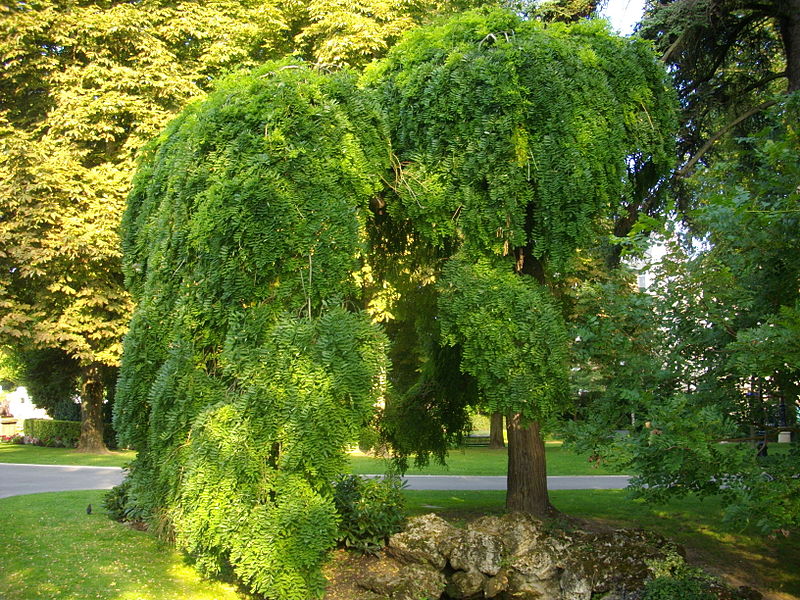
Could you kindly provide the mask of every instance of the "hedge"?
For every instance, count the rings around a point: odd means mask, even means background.
[[[73,421],[49,419],[25,419],[23,425],[23,430],[27,443],[44,446],[57,447],[76,447],[80,436],[81,426],[80,421]],[[104,429],[104,441],[109,448],[116,449],[116,435],[111,424],[106,422]]]
[[[80,421],[49,420],[51,419],[25,419],[23,426],[23,430],[28,442],[38,445],[51,446],[55,446],[62,445],[68,447],[76,447],[80,435],[81,425]]]

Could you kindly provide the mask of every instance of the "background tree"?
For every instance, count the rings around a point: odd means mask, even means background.
[[[220,74],[234,67],[250,67],[291,52],[310,60],[357,65],[384,51],[400,32],[435,14],[452,10],[451,5],[399,2],[357,6],[318,2],[274,3],[226,0],[219,2],[46,2],[4,5],[0,14],[0,58],[4,70],[0,88],[0,234],[0,300],[3,306],[0,331],[3,341],[26,353],[40,350],[51,356],[64,356],[80,365],[80,393],[84,415],[80,449],[102,449],[101,403],[108,400],[103,380],[117,368],[123,337],[132,306],[123,286],[117,233],[138,150],[191,100],[205,94]]]
[[[796,475],[800,457],[796,442],[784,453],[765,457],[761,447],[779,431],[795,429],[800,377],[796,342],[800,272],[797,231],[800,206],[797,184],[800,179],[800,141],[797,130],[799,97],[795,92],[766,113],[768,125],[755,135],[737,140],[738,152],[724,156],[717,152],[713,166],[702,169],[687,181],[696,209],[690,213],[693,230],[705,234],[699,243],[694,235],[677,242],[656,273],[655,305],[660,321],[655,349],[662,362],[662,376],[640,416],[651,426],[636,431],[632,438],[620,439],[600,451],[610,459],[616,459],[638,474],[632,485],[639,496],[656,500],[693,493],[725,496],[728,518],[741,526],[751,521],[767,533],[796,527],[800,492]]]
[[[800,2],[796,0],[654,0],[648,3],[639,34],[655,41],[675,81],[684,113],[679,146],[683,164],[678,172],[679,177],[688,174],[710,149],[717,147],[720,140],[757,131],[763,125],[760,117],[764,109],[775,103],[775,94],[800,89]],[[688,208],[689,197],[683,193],[679,197],[681,207]]]
[[[627,165],[652,163],[657,171],[669,166],[672,105],[664,74],[644,44],[611,36],[597,23],[544,27],[504,11],[470,12],[443,25],[414,32],[367,75],[368,82],[381,90],[399,162],[396,166],[397,199],[387,200],[386,210],[396,222],[409,221],[418,245],[438,249],[430,266],[439,283],[438,305],[444,341],[461,348],[461,369],[473,376],[490,409],[507,413],[509,434],[509,484],[507,508],[543,514],[549,510],[541,424],[565,407],[568,339],[555,292],[577,247],[590,241],[601,228],[600,218],[611,214],[632,189]]]
[[[564,423],[568,441],[580,450],[594,454],[598,439],[608,441],[614,438],[617,430],[627,430],[640,426],[645,409],[650,406],[664,374],[659,348],[658,320],[652,295],[638,286],[637,271],[623,263],[610,270],[604,258],[605,248],[599,247],[590,252],[579,252],[573,273],[564,287],[562,298],[565,305],[572,348],[571,391],[577,403]]]
[[[4,340],[25,352],[44,351],[79,364],[83,420],[79,450],[96,451],[104,448],[102,413],[108,371],[116,368],[132,304],[123,288],[117,230],[138,149],[159,131],[176,111],[202,92],[216,72],[235,64],[257,61],[279,48],[284,26],[275,7],[234,2],[213,5],[145,3],[134,4],[44,3],[7,6],[0,21],[0,49],[5,73],[0,88],[0,195],[3,199],[0,295],[4,308],[0,329]]]
[[[794,321],[797,281],[793,257],[796,253],[795,231],[797,139],[791,124],[796,108],[784,93],[797,89],[798,8],[795,2],[759,2],[716,0],[650,2],[640,33],[655,40],[675,80],[684,114],[679,143],[682,165],[671,180],[680,226],[675,228],[676,250],[663,264],[656,278],[662,335],[655,349],[662,359],[662,376],[644,413],[653,426],[626,443],[618,441],[605,449],[609,456],[622,456],[641,471],[640,494],[655,498],[694,491],[717,494],[727,475],[739,474],[723,492],[729,496],[730,515],[742,521],[754,514],[764,515],[759,524],[767,531],[793,522],[795,484],[785,478],[796,471],[796,456],[760,458],[754,445],[717,446],[720,438],[747,439],[777,423],[776,398],[782,396],[790,421],[797,393],[793,343],[789,342]],[[775,397],[762,402],[758,387]],[[774,479],[766,490],[762,473]]]

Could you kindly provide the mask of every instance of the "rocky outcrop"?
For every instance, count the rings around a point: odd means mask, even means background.
[[[455,600],[474,600],[494,598],[505,600],[589,600],[600,597],[633,598],[630,592],[640,590],[647,579],[653,576],[653,565],[660,561],[680,559],[681,549],[659,535],[638,530],[619,530],[597,533],[571,528],[554,528],[529,515],[515,514],[482,517],[460,530],[433,514],[412,518],[404,531],[392,536],[386,549],[387,559],[394,561],[391,569],[384,569],[383,575],[364,573],[361,585],[392,600],[434,600],[440,598]]]

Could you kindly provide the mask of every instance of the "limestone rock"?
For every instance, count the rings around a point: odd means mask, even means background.
[[[450,555],[450,564],[454,569],[462,571],[477,571],[486,575],[493,576],[499,573],[504,556],[504,545],[500,537],[468,528],[456,541]]]
[[[361,587],[394,600],[405,600],[438,599],[444,591],[446,584],[446,579],[440,570],[427,565],[403,565],[390,560],[383,560],[377,567],[362,575],[359,582]]]
[[[538,580],[526,577],[512,570],[509,575],[508,589],[506,593],[508,597],[517,600],[562,600],[558,579],[542,580]],[[565,598],[563,600],[574,600],[571,598]]]
[[[400,570],[403,578],[402,584],[395,588],[390,596],[392,600],[434,600],[440,598],[446,588],[446,579],[441,571],[430,566],[416,565],[407,565]]]
[[[483,591],[486,578],[482,573],[475,571],[457,571],[451,576],[446,589],[448,597],[457,600],[476,598],[483,598]]]
[[[501,569],[501,571],[494,577],[487,578],[484,584],[484,594],[486,598],[493,598],[508,589],[509,585],[508,573],[506,569]]]
[[[637,530],[621,530],[596,533],[573,528],[560,530],[528,515],[511,513],[498,517],[484,517],[459,530],[434,514],[410,519],[405,531],[392,537],[386,552],[397,559],[381,573],[365,574],[361,585],[392,600],[438,600],[446,590],[446,597],[455,600],[588,600],[601,597],[617,600],[627,600],[640,597],[644,582],[655,574],[651,565],[659,561],[682,561],[682,551],[678,546],[655,534]],[[720,591],[713,590],[720,600],[757,600],[759,593],[749,590],[734,591],[720,584]]]
[[[442,570],[446,565],[459,534],[459,530],[453,527],[439,517],[433,514],[428,514],[410,519],[405,530],[391,537],[387,546],[387,552],[402,562],[428,564]]]

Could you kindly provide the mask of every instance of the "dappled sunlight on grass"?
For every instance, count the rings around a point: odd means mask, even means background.
[[[73,449],[59,448],[50,448],[28,445],[21,445],[0,443],[0,463],[10,463],[56,465],[105,466],[121,467],[132,461],[136,457],[136,452],[131,450],[115,451],[103,454],[80,453]]]
[[[179,554],[150,535],[111,521],[101,511],[103,491],[82,491],[13,497],[0,500],[0,510],[6,518],[4,525],[4,543],[0,548],[0,597],[4,600],[48,600],[55,598],[70,600],[234,600],[238,597],[231,587],[215,582],[203,581],[197,573],[183,562]],[[96,508],[91,515],[86,515],[85,508],[90,502]]]
[[[491,449],[484,447],[472,447],[452,449],[447,458],[447,467],[433,462],[423,469],[411,468],[406,472],[410,475],[418,474],[435,475],[480,475],[501,476],[507,474],[507,449]],[[598,465],[589,461],[588,456],[576,454],[563,448],[560,441],[547,442],[546,450],[548,475],[599,475],[618,474],[618,472]],[[349,457],[352,472],[360,474],[380,474],[386,472],[389,465],[387,459],[374,457],[354,450]],[[413,465],[413,459],[408,462]]]

